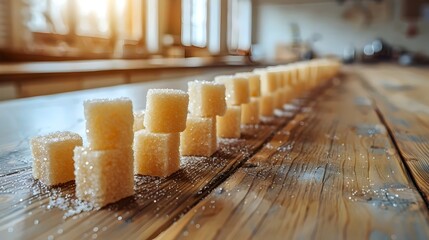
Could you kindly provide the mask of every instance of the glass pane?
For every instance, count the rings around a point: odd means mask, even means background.
[[[130,9],[132,17],[130,20],[130,24],[129,28],[130,30],[130,37],[131,37],[135,39],[141,39],[142,37],[142,1],[140,0],[132,0],[131,7],[127,8]]]
[[[67,9],[68,0],[50,0],[49,12],[55,29],[54,33],[64,34],[68,33],[69,30],[68,25],[68,19],[69,17]]]
[[[29,20],[27,24],[28,29],[33,32],[41,32],[52,33],[65,34],[69,31],[68,26],[67,0],[29,0],[25,2],[28,6],[29,14]]]
[[[220,0],[210,0],[209,17],[209,51],[212,53],[219,53],[220,49],[220,26],[221,22],[220,17],[221,11]]]
[[[201,47],[205,47],[207,42],[207,0],[192,0],[191,17],[191,33],[192,45]]]
[[[235,50],[239,49],[242,50],[246,50],[250,49],[251,43],[251,23],[252,19],[251,15],[252,11],[252,5],[250,0],[230,0],[229,5],[229,10],[228,17],[229,21],[228,28],[228,46],[230,50]]]
[[[159,32],[158,11],[159,13],[158,6],[158,0],[147,0],[147,30],[146,41],[147,49],[151,52],[157,52],[159,49]]]
[[[103,36],[105,37],[110,35],[109,20],[109,0],[77,0],[77,33],[82,35],[91,36]]]
[[[48,11],[48,1],[46,0],[27,0],[29,17],[29,20],[27,24],[28,29],[33,32],[49,32],[49,29],[46,16]]]
[[[127,23],[127,18],[129,17],[129,13],[126,13],[127,1],[123,0],[117,0],[114,2],[115,6],[115,22],[117,29],[117,31],[120,36],[125,36],[129,34]]]
[[[191,0],[182,0],[182,44],[186,46],[192,45],[191,44]]]
[[[191,45],[201,47],[205,47],[207,44],[207,8],[207,0],[182,0],[182,43],[187,46]]]
[[[238,49],[246,50],[250,49],[251,43],[251,26],[252,16],[251,18],[252,7],[251,2],[248,0],[239,0],[238,9],[240,9],[238,16],[238,29],[235,31],[239,32],[238,37]]]

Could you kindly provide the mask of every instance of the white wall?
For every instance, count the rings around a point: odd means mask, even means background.
[[[314,33],[318,33],[322,35],[322,39],[314,45],[315,50],[321,54],[334,54],[341,55],[344,48],[352,45],[360,50],[367,43],[376,37],[380,37],[386,40],[387,42],[396,46],[404,46],[411,50],[422,52],[429,54],[429,22],[421,20],[418,22],[419,30],[419,35],[413,38],[407,38],[405,34],[407,27],[407,23],[401,19],[401,7],[400,0],[392,0],[391,5],[391,17],[383,21],[377,21],[366,27],[359,26],[353,23],[345,22],[342,18],[342,14],[345,8],[334,1],[328,2],[307,4],[309,3],[291,4],[276,0],[254,0],[254,13],[253,42],[259,45],[266,59],[275,59],[275,46],[279,43],[288,43],[292,41],[292,37],[290,29],[290,23],[296,23],[300,26],[301,36],[304,40],[310,38]]]

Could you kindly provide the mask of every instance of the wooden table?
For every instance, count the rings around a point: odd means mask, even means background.
[[[144,108],[146,90],[155,87],[172,87],[185,89],[187,79],[146,83],[11,101],[0,103],[0,239],[50,239],[54,238],[73,239],[143,239],[147,238],[234,239],[423,239],[429,239],[429,221],[428,210],[429,196],[429,69],[405,68],[389,65],[344,67],[344,74],[329,85],[314,91],[286,106],[286,110],[279,112],[276,117],[264,119],[260,125],[243,127],[242,139],[220,141],[220,150],[211,158],[182,158],[182,169],[168,178],[136,176],[136,195],[97,211],[88,209],[74,197],[74,183],[50,189],[31,179],[29,137],[57,130],[69,130],[84,134],[84,126],[82,100],[89,98],[127,96],[133,99],[135,109]],[[196,77],[211,79],[218,72]]]

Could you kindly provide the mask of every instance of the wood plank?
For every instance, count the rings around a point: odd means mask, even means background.
[[[182,158],[182,169],[168,178],[160,178],[136,176],[136,193],[134,197],[129,198],[98,211],[92,211],[83,204],[77,201],[74,195],[74,184],[67,184],[59,188],[46,189],[37,182],[33,181],[31,177],[30,169],[24,168],[19,171],[6,174],[0,178],[0,238],[20,238],[27,239],[31,238],[44,239],[52,237],[59,237],[70,239],[95,237],[117,239],[142,239],[155,237],[188,211],[233,172],[247,159],[251,156],[280,128],[290,119],[291,113],[284,112],[281,117],[265,119],[264,123],[256,126],[243,128],[243,137],[239,140],[223,140],[220,145],[220,149],[213,158]],[[148,88],[147,84],[141,86]],[[29,153],[20,153],[24,155]]]
[[[359,68],[357,71],[367,83],[366,85],[372,94],[375,106],[389,130],[397,145],[406,165],[410,172],[418,188],[423,195],[427,204],[429,205],[429,96],[428,92],[429,86],[429,70],[421,68],[400,68],[388,65],[381,65],[383,66]]]
[[[67,217],[72,215],[85,205],[75,202],[74,185],[70,184],[60,188],[48,189],[44,187],[39,183],[32,180],[31,171],[27,170],[0,178],[1,187],[0,220],[0,236],[5,238],[18,236],[28,240],[34,236],[46,239],[49,235],[67,238],[85,238],[91,236],[94,228],[102,229],[107,226],[107,230],[96,233],[100,237],[114,236],[132,238],[138,237],[145,238],[153,237],[168,226],[183,213],[187,211],[225,178],[250,155],[258,149],[263,143],[286,119],[277,119],[266,125],[255,128],[246,128],[243,139],[236,141],[229,141],[221,142],[221,149],[213,158],[182,158],[182,170],[167,178],[143,177],[136,177],[136,193],[134,198],[127,199],[100,211],[89,211],[74,217]],[[61,228],[61,235],[57,234]],[[7,233],[12,229],[13,233]]]
[[[348,77],[345,81],[328,91],[305,111],[297,116],[254,156],[250,159],[236,172],[173,225],[159,236],[159,238],[176,239],[186,238],[195,239],[348,239],[429,239],[429,221],[427,209],[422,198],[409,178],[390,138],[372,106],[367,94],[356,77]]]

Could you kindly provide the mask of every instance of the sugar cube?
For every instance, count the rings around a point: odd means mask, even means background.
[[[93,150],[83,147],[76,147],[74,150],[74,161],[76,181],[76,196],[81,200],[89,202],[94,205],[95,208],[99,208],[134,194],[133,156],[132,149],[128,148],[109,150]]]
[[[117,99],[102,99],[86,100],[84,103],[84,108],[86,123],[86,129],[89,147],[94,150],[105,150],[123,148],[130,148],[133,140],[133,125],[134,119],[131,100],[127,98],[119,98]]]
[[[276,66],[274,67],[268,67],[267,70],[268,71],[273,73],[277,82],[276,85],[276,87],[277,89],[282,87],[284,86],[284,82],[283,78],[284,76],[282,71],[280,67]]]
[[[242,104],[241,107],[241,123],[244,124],[258,124],[259,122],[259,97],[252,97],[250,102],[246,104]]]
[[[152,133],[146,129],[135,132],[134,149],[134,172],[137,174],[154,176],[165,177],[170,175],[180,168],[180,156],[179,151],[180,137],[180,133]]]
[[[134,113],[134,119],[133,130],[134,132],[145,128],[144,125],[144,110],[143,110]]]
[[[260,76],[257,74],[249,72],[245,72],[241,73],[237,73],[236,75],[238,76],[247,78],[249,82],[249,89],[250,97],[259,97],[261,92],[260,87],[261,83],[260,80]]]
[[[291,102],[293,98],[293,94],[292,89],[291,87],[286,86],[281,89],[280,89],[282,93],[283,97],[283,103],[285,104]]]
[[[283,85],[284,87],[288,87],[289,85],[289,88],[292,84],[292,72],[290,68],[288,68],[284,67],[283,69],[282,67],[283,77]]]
[[[278,87],[278,84],[277,75],[275,72],[271,71],[263,70],[259,69],[255,69],[254,72],[260,75],[261,85],[261,94],[269,94],[275,92],[275,91]]]
[[[290,77],[290,81],[289,81],[291,86],[292,86],[296,85],[299,80],[298,81],[299,77],[298,74],[298,70],[295,66],[291,66],[288,68],[290,73],[289,75]]]
[[[188,82],[189,104],[189,111],[192,115],[196,116],[205,117],[214,117],[218,115],[222,116],[226,110],[225,90],[225,85],[220,83],[204,81],[192,81]]]
[[[280,89],[276,90],[273,94],[274,98],[274,107],[277,109],[282,109],[284,104],[284,96],[282,91],[280,90],[282,89]]]
[[[307,81],[310,75],[310,69],[308,65],[309,64],[303,63],[299,63],[297,66],[299,74],[299,76],[300,80],[305,82],[306,81]]]
[[[147,94],[146,110],[144,118],[145,127],[150,131],[156,133],[176,133],[184,131],[186,127],[186,120],[188,111],[189,95],[183,91],[171,89],[150,89]]]
[[[181,133],[180,142],[180,152],[182,156],[204,156],[208,157],[212,155],[217,149],[216,122],[216,117],[209,118],[205,118],[192,116],[188,116],[187,122],[187,126],[184,132]]]
[[[215,82],[221,83],[225,84],[226,90],[226,101],[228,105],[230,105],[234,106],[249,102],[250,101],[249,90],[249,83],[247,79],[242,77],[234,76],[218,76],[216,77],[215,78]]]
[[[77,146],[82,146],[82,139],[78,134],[65,131],[63,132],[56,132],[46,135],[33,138],[30,142],[33,159],[33,163],[32,170],[34,178],[39,180],[46,185],[56,185],[70,181],[74,179],[73,154],[73,149]]]
[[[216,120],[217,136],[223,138],[240,138],[241,134],[241,107],[239,106],[228,106],[226,112],[224,116],[217,116]]]
[[[315,87],[318,84],[319,80],[319,74],[320,76],[319,69],[319,64],[318,66],[317,62],[310,62],[309,67],[309,83],[311,87]]]
[[[266,117],[273,116],[274,112],[274,97],[271,93],[270,95],[262,95],[260,98],[259,102],[259,106],[260,116],[264,116]]]

